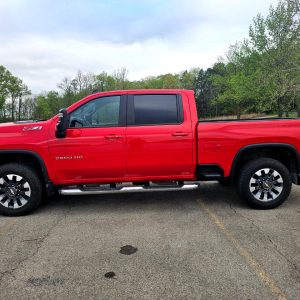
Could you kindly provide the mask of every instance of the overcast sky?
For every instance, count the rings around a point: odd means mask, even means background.
[[[138,79],[151,75],[177,72],[194,67],[206,68],[212,65],[218,57],[224,55],[229,46],[247,36],[250,23],[258,12],[266,15],[270,4],[276,4],[277,0],[0,0],[0,63],[25,82],[34,93],[57,88],[57,84],[66,76],[74,76],[79,69],[85,72],[90,71],[97,73],[103,71],[112,72],[123,67],[129,69],[129,79]]]

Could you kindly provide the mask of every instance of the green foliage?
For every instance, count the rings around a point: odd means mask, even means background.
[[[285,0],[279,2],[276,7],[270,7],[269,14],[265,17],[259,14],[254,19],[249,31],[249,39],[231,46],[227,54],[227,62],[223,65],[225,72],[211,75],[212,84],[218,91],[213,98],[212,103],[221,106],[222,113],[235,114],[239,119],[242,113],[276,113],[281,117],[285,111],[286,113],[299,107],[300,67],[299,61],[300,43],[299,0]]]
[[[285,0],[279,2],[276,8],[271,6],[268,16],[264,18],[260,14],[255,18],[253,23],[250,27],[249,37],[250,39],[250,49],[257,57],[258,64],[260,65],[260,77],[258,77],[259,83],[264,89],[265,93],[262,99],[265,106],[274,107],[279,116],[293,108],[295,97],[299,94],[300,72],[299,58],[300,32],[300,15],[299,0]]]
[[[9,91],[8,86],[9,88],[9,82],[11,75],[11,74],[7,69],[6,71],[5,67],[0,65],[0,109],[3,109],[3,107],[5,103],[6,98],[8,97]]]
[[[35,103],[34,118],[39,120],[43,119],[47,119],[51,117],[51,111],[48,99],[47,98],[49,97],[40,95],[35,99]]]
[[[14,121],[16,114],[19,121],[22,117],[21,114],[23,102],[23,97],[30,95],[30,92],[28,88],[22,81],[22,80],[12,75],[4,66],[0,66],[0,104],[1,116],[2,120],[10,119]],[[7,116],[9,110],[10,117]]]
[[[249,30],[249,36],[243,41],[230,46],[225,59],[221,59],[211,67],[206,70],[195,68],[174,74],[169,73],[156,76],[150,76],[140,80],[132,81],[128,79],[128,71],[124,68],[112,73],[102,72],[97,74],[77,72],[74,78],[64,78],[58,85],[60,92],[53,91],[34,97],[30,96],[30,92],[20,79],[14,76],[4,67],[0,65],[0,110],[2,120],[9,120],[31,118],[46,119],[56,114],[60,108],[67,107],[96,90],[101,91],[136,89],[194,89],[198,113],[201,118],[215,118],[226,115],[235,115],[238,119],[244,114],[267,114],[290,115],[289,111],[297,111],[300,118],[300,0],[280,0],[276,6],[271,6],[267,16],[258,15],[254,18]]]

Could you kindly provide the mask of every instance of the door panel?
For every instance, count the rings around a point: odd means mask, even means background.
[[[178,120],[177,124],[155,124],[155,122],[171,122],[175,115],[174,112],[171,112],[165,103],[160,104],[165,98],[158,99],[150,98],[154,96],[150,94],[147,100],[138,105],[138,109],[134,109],[134,101],[138,101],[143,98],[135,98],[131,95],[128,104],[128,114],[127,118],[129,123],[126,132],[126,159],[128,176],[133,177],[151,177],[155,179],[164,178],[193,178],[195,170],[193,158],[193,137],[191,123],[190,119],[188,115],[189,111],[188,102],[177,98]],[[147,122],[152,122],[152,125],[142,124],[144,119]],[[168,106],[172,104],[172,99],[166,98],[168,102]],[[153,109],[147,107],[148,103],[152,103]],[[141,124],[139,126],[133,125],[136,121]],[[148,115],[154,113],[153,119]],[[139,109],[143,106],[145,110]],[[137,112],[141,115],[136,116]]]
[[[72,183],[83,183],[113,181],[118,178],[122,178],[126,175],[125,156],[125,135],[126,131],[124,113],[126,110],[126,95],[119,96],[115,95],[108,97],[104,97],[91,100],[70,113],[70,127],[65,138],[57,138],[50,141],[49,146],[50,155],[58,178],[63,184]]]
[[[56,140],[51,143],[49,148],[53,163],[56,173],[60,180],[65,181],[88,182],[99,182],[111,178],[119,178],[125,176],[125,127],[116,127],[114,128],[80,128],[68,129],[66,138]]]

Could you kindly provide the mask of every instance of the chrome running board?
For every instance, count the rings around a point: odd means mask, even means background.
[[[59,194],[64,195],[88,195],[109,194],[118,193],[141,192],[150,192],[171,191],[192,190],[199,189],[199,183],[189,183],[191,184],[175,185],[165,185],[167,186],[162,185],[158,186],[159,185],[139,186],[125,186],[117,188],[118,187],[106,188],[101,188],[101,185],[97,188],[90,188],[88,187],[84,188],[84,186],[80,187],[64,187],[59,190]]]

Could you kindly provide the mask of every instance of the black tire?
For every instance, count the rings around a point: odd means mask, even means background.
[[[36,171],[30,167],[22,164],[14,163],[9,163],[0,167],[0,213],[7,216],[20,216],[28,214],[35,210],[40,204],[42,199],[42,184],[40,180]],[[9,182],[9,186],[13,185],[13,193],[11,189],[7,187]],[[8,197],[8,193],[10,193]],[[9,180],[7,179],[12,178]]]
[[[229,177],[225,177],[217,180],[222,186],[230,186],[232,185],[231,180]]]
[[[280,162],[274,159],[268,158],[258,158],[260,159],[253,160],[244,165],[240,173],[237,185],[239,196],[247,202],[252,207],[260,209],[269,209],[274,208],[282,204],[288,197],[291,191],[292,183],[290,173],[286,167]],[[269,170],[268,174],[264,175],[267,170]],[[272,172],[277,175],[272,176]],[[256,199],[262,197],[264,199]],[[261,173],[261,176],[256,175]]]

